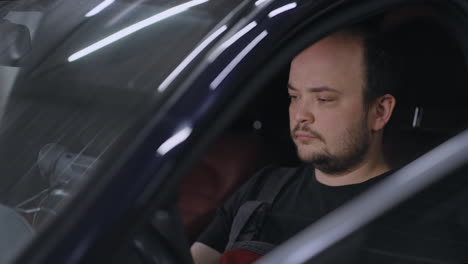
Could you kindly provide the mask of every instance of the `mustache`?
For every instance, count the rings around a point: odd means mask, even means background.
[[[307,126],[305,125],[297,124],[292,131],[292,134],[294,138],[296,133],[297,132],[299,131],[307,133],[312,136],[318,139],[323,142],[323,138],[319,133],[314,131]]]

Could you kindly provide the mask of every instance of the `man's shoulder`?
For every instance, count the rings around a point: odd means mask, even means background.
[[[287,167],[275,165],[269,165],[260,170],[250,181],[251,192],[250,199],[254,200],[259,198],[260,194],[270,191],[274,192],[278,192],[282,189],[284,185],[299,178],[302,173],[307,169],[307,165],[302,165],[294,167]]]
[[[287,167],[275,165],[268,165],[261,169],[245,183],[241,187],[226,203],[236,210],[243,204],[248,201],[262,200],[260,193],[266,193],[264,192],[274,193],[278,192],[284,186],[286,182],[290,182],[298,178],[306,167],[302,166],[292,167]]]
[[[255,182],[255,184],[260,185],[264,184],[266,180],[267,181],[278,178],[287,177],[291,175],[295,175],[299,174],[305,170],[306,169],[306,165],[300,165],[292,167],[281,166],[273,164],[264,167],[257,172],[254,177],[252,177],[251,181]]]

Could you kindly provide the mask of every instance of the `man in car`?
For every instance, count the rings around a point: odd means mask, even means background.
[[[289,116],[291,136],[296,146],[299,157],[306,165],[295,169],[281,170],[270,168],[265,169],[240,189],[218,212],[216,218],[191,249],[195,263],[249,263],[268,252],[272,247],[281,243],[367,188],[392,169],[389,163],[385,158],[383,148],[383,132],[392,115],[396,100],[392,93],[393,79],[388,72],[390,65],[383,49],[378,45],[383,44],[365,28],[357,26],[330,35],[302,51],[292,60],[289,77],[288,90],[290,98]],[[286,187],[273,192],[274,204],[265,206],[257,204],[255,209],[239,209],[249,201],[259,200],[258,194],[269,185],[278,174],[289,174],[287,182],[280,184]],[[246,218],[245,211],[252,215],[247,221],[238,218]]]

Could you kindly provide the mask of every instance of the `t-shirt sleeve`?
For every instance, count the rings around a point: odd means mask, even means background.
[[[216,250],[221,253],[223,252],[228,242],[231,226],[234,218],[238,210],[242,204],[249,200],[255,199],[255,194],[259,184],[257,183],[265,176],[265,172],[271,168],[269,167],[263,169],[248,181],[232,196],[220,207],[217,210],[213,220],[199,237],[197,241],[202,243]]]
[[[225,206],[218,208],[213,220],[199,237],[197,240],[202,243],[216,250],[221,253],[224,252],[225,245],[227,244],[228,239],[230,230],[230,226],[232,222],[232,218],[228,216],[229,214],[228,210],[226,210]]]

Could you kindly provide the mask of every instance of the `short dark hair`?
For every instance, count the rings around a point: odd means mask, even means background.
[[[379,28],[379,23],[375,21],[366,21],[366,23],[361,23],[350,26],[342,30],[344,33],[349,33],[361,39],[363,47],[365,74],[365,79],[363,93],[363,99],[364,103],[367,107],[377,98],[386,94],[391,94],[396,96],[398,87],[400,86],[401,75],[396,62],[397,60],[391,49],[391,42]]]

